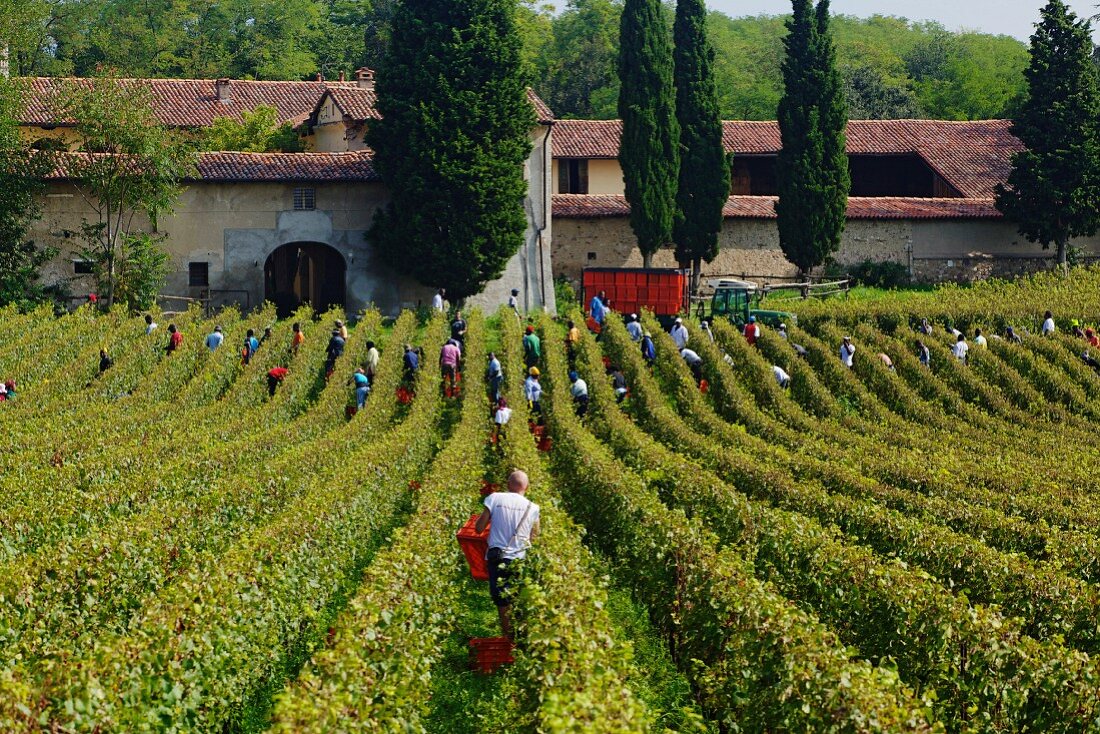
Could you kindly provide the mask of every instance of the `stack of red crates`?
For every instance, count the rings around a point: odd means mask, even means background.
[[[614,310],[623,314],[640,313],[643,308],[648,309],[658,316],[667,316],[680,313],[686,302],[686,292],[689,281],[688,271],[672,269],[641,269],[585,268],[582,281],[584,302],[586,308],[592,297],[601,291],[605,290]]]
[[[512,654],[514,647],[513,643],[506,637],[493,637],[491,638],[474,638],[469,641],[470,653],[470,661],[473,668],[482,674],[492,674],[503,665],[513,663],[514,659]]]

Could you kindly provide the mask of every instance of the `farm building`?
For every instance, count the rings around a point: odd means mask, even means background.
[[[1022,148],[1005,120],[958,122],[919,120],[850,121],[848,129],[848,149],[852,186],[846,231],[836,261],[850,265],[868,260],[903,264],[917,281],[969,280],[1034,271],[1046,265],[1052,253],[1024,240],[993,206],[994,188],[1007,179],[1012,154]],[[554,125],[554,272],[578,280],[582,267],[640,266],[642,261],[630,229],[621,170],[617,159],[621,121],[559,120]],[[704,268],[705,274],[792,275],[797,271],[780,252],[774,207],[776,192],[775,163],[781,144],[776,122],[726,121],[724,132],[725,149],[732,157],[731,196],[726,206],[718,259]],[[1088,259],[1100,257],[1100,237],[1074,241]],[[655,266],[676,266],[669,251],[655,256]]]
[[[213,304],[239,303],[248,308],[270,299],[285,311],[306,300],[317,306],[341,304],[353,312],[371,303],[388,312],[430,301],[431,289],[396,274],[378,262],[365,238],[376,211],[388,202],[388,191],[371,165],[371,153],[361,141],[365,122],[375,116],[372,72],[363,69],[352,82],[265,82],[226,80],[123,80],[147,87],[159,119],[186,135],[211,124],[216,117],[236,117],[263,104],[277,109],[279,121],[298,125],[307,153],[200,153],[196,173],[169,216],[160,217],[157,230],[168,235],[166,244],[174,265],[165,290],[170,294],[210,298]],[[525,165],[527,229],[523,245],[502,276],[472,302],[494,307],[506,301],[511,288],[518,289],[527,308],[553,307],[550,256],[550,142],[552,115],[535,94],[529,94],[538,122],[531,132],[532,151]],[[39,244],[57,246],[62,253],[48,266],[46,281],[71,277],[74,294],[86,293],[93,286],[74,236],[90,210],[61,168],[52,179],[34,237]],[[76,143],[73,127],[54,113],[57,81],[41,78],[28,80],[30,92],[22,133],[40,146]]]
[[[149,89],[159,118],[186,136],[225,116],[237,118],[260,105],[276,108],[279,120],[296,125],[307,153],[204,153],[173,214],[160,220],[174,266],[166,289],[170,294],[209,297],[214,304],[238,302],[251,307],[267,298],[285,309],[305,300],[320,306],[337,302],[354,311],[371,302],[390,312],[428,300],[430,289],[395,275],[378,262],[364,236],[376,211],[388,201],[387,187],[374,170],[362,134],[377,114],[372,72],[364,69],[351,81],[263,82],[228,80],[127,80]],[[1007,121],[954,122],[899,120],[850,122],[848,140],[853,186],[843,244],[835,259],[843,265],[871,261],[900,263],[918,280],[963,280],[1035,270],[1050,258],[1050,252],[1025,241],[993,206],[994,187],[1006,178],[1012,153],[1020,149]],[[492,283],[474,303],[498,305],[517,287],[527,307],[553,306],[552,276],[578,280],[584,266],[637,266],[642,263],[630,227],[617,156],[621,125],[618,121],[557,120],[533,92],[529,94],[539,122],[531,131],[532,151],[525,166],[527,229],[524,244],[499,281]],[[774,212],[776,158],[780,145],[777,124],[769,122],[726,122],[725,145],[732,158],[732,189],[720,238],[721,252],[705,273],[774,277],[795,272],[780,250]],[[70,279],[76,295],[92,288],[74,236],[89,209],[62,170],[52,180],[34,238],[42,245],[56,245],[62,252],[50,265],[46,280]],[[53,112],[57,80],[31,78],[23,134],[41,145],[74,144],[72,126]],[[1100,255],[1100,237],[1074,242],[1087,259]],[[657,266],[674,266],[670,251],[656,256]]]

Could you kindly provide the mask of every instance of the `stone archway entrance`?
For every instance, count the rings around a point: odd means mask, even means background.
[[[342,255],[335,249],[325,244],[310,242],[299,242],[284,245],[276,249],[267,259],[265,266],[265,298],[275,304],[280,318],[288,317],[302,304],[310,303],[319,313],[332,306],[344,306],[346,294],[346,264]]]

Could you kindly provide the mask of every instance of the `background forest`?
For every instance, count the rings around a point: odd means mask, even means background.
[[[0,37],[9,37],[13,75],[92,75],[99,67],[115,68],[123,76],[205,78],[310,79],[320,72],[330,79],[364,65],[376,66],[385,49],[396,0],[14,0],[15,12],[0,20]],[[1024,85],[1027,45],[1013,38],[970,32],[952,32],[935,23],[912,23],[900,18],[837,16],[832,25],[852,119],[915,117],[970,119],[1010,117]],[[562,8],[531,0],[517,2],[527,76],[559,117],[615,118],[618,90],[615,69],[622,0],[570,0]],[[716,70],[722,116],[731,119],[773,119],[782,88],[780,69],[784,31],[783,16],[736,18],[711,11],[708,28],[717,52]],[[673,3],[666,3],[668,22],[672,23]]]

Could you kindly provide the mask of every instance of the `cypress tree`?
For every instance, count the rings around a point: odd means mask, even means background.
[[[677,260],[682,267],[692,267],[692,291],[698,288],[702,261],[711,262],[718,254],[718,233],[722,228],[724,206],[730,194],[730,160],[725,153],[722,140],[723,131],[713,70],[715,51],[706,32],[706,8],[703,0],[678,0],[674,26],[675,51],[674,56],[677,119],[680,130],[680,167],[676,199],[677,207],[674,234]]]
[[[1015,155],[1007,186],[997,185],[996,206],[1017,225],[1021,235],[1031,242],[1040,242],[1045,250],[1055,243],[1057,261],[1064,270],[1068,263],[1069,238],[1094,235],[1100,224],[1100,140],[1097,117],[1100,110],[1096,78],[1091,59],[1093,48],[1089,24],[1072,13],[1061,0],[1052,0],[1042,10],[1041,18],[1031,39],[1030,62],[1025,74],[1029,90],[1012,130],[1027,149]]]
[[[618,105],[623,127],[619,157],[624,177],[626,198],[631,208],[630,221],[643,257],[644,267],[651,267],[653,253],[671,242],[676,210],[676,190],[679,165],[679,133],[676,119],[671,43],[660,0],[626,0],[621,17],[619,66],[620,90]]]
[[[811,0],[793,0],[793,17],[787,22],[788,34],[785,39],[786,57],[783,63],[784,93],[777,110],[782,146],[777,163],[778,200],[776,208],[781,249],[804,278],[838,248],[844,227],[850,178],[845,150],[845,129],[847,114],[840,77],[836,68],[835,51],[829,32],[829,2],[822,0],[815,9]]]
[[[386,263],[426,285],[446,288],[450,297],[459,300],[481,291],[487,282],[499,277],[521,245],[526,227],[524,163],[531,150],[530,132],[536,122],[521,73],[521,44],[515,25],[513,0],[406,0],[398,8],[393,21],[390,49],[377,74],[378,109],[382,117],[368,129],[367,140],[375,152],[374,164],[390,191],[391,203],[377,215],[368,236]]]

